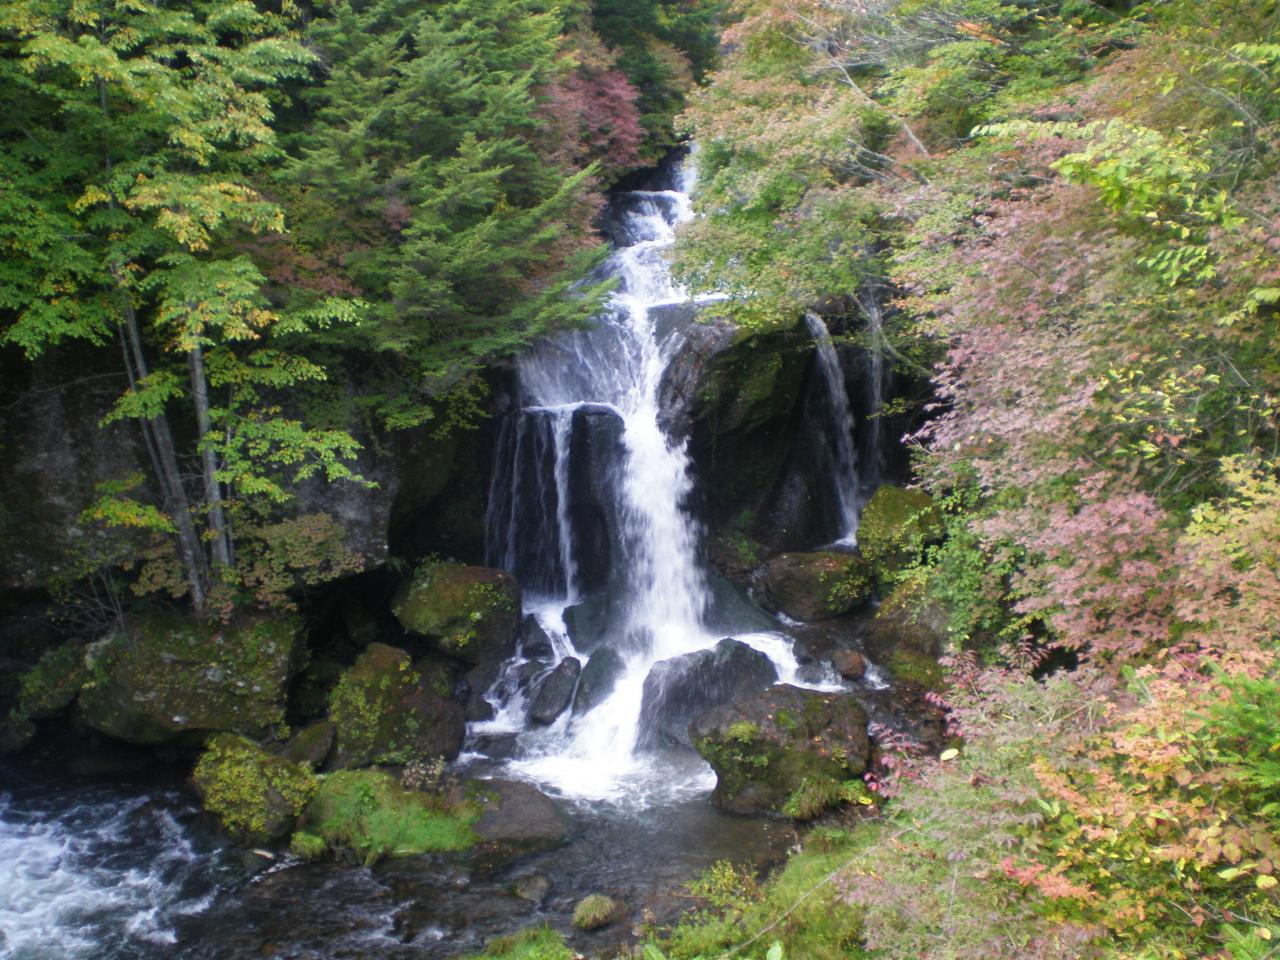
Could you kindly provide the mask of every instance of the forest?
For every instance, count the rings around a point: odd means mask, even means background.
[[[0,851],[7,849],[8,779],[59,790],[102,743],[198,796],[192,827],[211,850],[266,847],[298,871],[359,870],[405,899],[394,864],[425,856],[463,858],[484,895],[456,909],[466,922],[416,920],[396,947],[289,953],[295,914],[238,952],[155,956],[471,957],[475,960],[714,960],[1090,958],[1264,960],[1280,952],[1280,9],[1264,0],[6,0],[0,27],[0,618]],[[613,854],[530,854],[586,838],[631,857],[606,797],[567,783],[617,753],[635,761],[609,783],[657,819],[695,797],[724,818],[625,867],[631,881],[672,888],[655,907],[619,879],[564,875]],[[0,889],[0,958],[147,956],[135,943],[25,940],[21,878]],[[499,813],[555,800],[570,826],[530,840]],[[732,838],[766,826],[793,831],[768,857],[737,858]],[[654,788],[693,762],[717,775],[677,801]]]

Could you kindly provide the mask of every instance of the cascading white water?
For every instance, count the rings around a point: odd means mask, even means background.
[[[841,524],[841,534],[835,543],[850,546],[855,545],[862,503],[862,498],[856,451],[853,440],[855,427],[838,355],[829,331],[822,319],[810,311],[805,317],[806,324],[815,341],[817,362],[826,390],[831,422],[830,441],[834,486]]]
[[[712,595],[698,556],[699,529],[686,507],[694,485],[684,442],[671,439],[661,427],[659,393],[664,371],[683,338],[691,299],[674,281],[665,256],[678,226],[691,218],[692,164],[678,169],[674,190],[633,191],[620,197],[619,246],[602,269],[619,283],[603,316],[592,328],[549,339],[521,358],[518,366],[523,405],[519,418],[550,410],[555,416],[556,553],[564,573],[555,596],[537,592],[526,604],[552,640],[558,660],[574,651],[562,612],[578,598],[570,507],[569,448],[573,441],[572,419],[582,411],[617,415],[621,455],[590,482],[613,493],[617,542],[609,590],[616,614],[607,643],[623,657],[624,667],[606,700],[582,715],[565,714],[549,727],[522,730],[524,703],[520,694],[495,697],[496,718],[473,728],[482,734],[521,730],[510,772],[532,778],[565,796],[582,799],[640,800],[708,789],[715,781],[708,767],[691,753],[682,759],[637,752],[644,682],[655,662],[713,647],[723,634],[710,632],[705,622]],[[546,526],[531,518],[522,532],[518,519],[542,502],[538,483],[522,483],[515,467],[496,480],[491,502],[491,558],[515,570],[524,581],[546,579],[512,565],[522,537],[539,536]],[[736,638],[768,655],[782,680],[795,682],[798,666],[788,639],[779,634],[737,631]]]

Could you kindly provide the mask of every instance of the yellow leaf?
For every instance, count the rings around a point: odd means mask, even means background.
[[[1275,887],[1279,882],[1274,876],[1266,875],[1258,875],[1255,880],[1255,884],[1257,888],[1265,890]]]
[[[959,754],[959,749],[951,748],[942,752],[939,757],[939,760],[945,762],[956,758]]]

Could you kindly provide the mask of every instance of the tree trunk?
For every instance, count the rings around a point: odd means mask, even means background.
[[[203,611],[206,603],[208,576],[203,549],[192,518],[191,506],[181,479],[175,445],[166,416],[163,413],[146,421],[152,438],[161,487],[167,510],[177,528],[179,551],[191,593],[192,604],[196,611]],[[126,334],[137,380],[149,376],[135,312],[125,293],[124,313]]]
[[[225,569],[232,564],[232,549],[231,532],[225,515],[220,484],[216,478],[217,456],[209,440],[210,422],[207,379],[201,345],[197,341],[189,352],[189,362],[192,391],[196,414],[198,438],[198,448],[201,452],[204,486],[210,524],[214,535],[212,545],[214,566]]]

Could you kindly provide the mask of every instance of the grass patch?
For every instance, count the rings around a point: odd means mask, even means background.
[[[565,943],[561,935],[550,929],[545,927],[527,930],[513,935],[500,938],[491,943],[483,954],[471,956],[463,960],[573,960],[575,953]]]
[[[706,878],[691,885],[692,892],[704,895],[710,884],[719,890],[718,896],[708,897],[709,907],[693,913],[653,945],[666,960],[694,960],[701,957],[713,957],[742,944],[776,922],[742,957],[762,957],[774,942],[782,943],[785,957],[809,960],[850,960],[864,956],[860,943],[860,925],[857,911],[837,901],[840,891],[826,879],[872,842],[878,831],[873,825],[853,831],[814,829],[802,850],[791,857],[782,872],[762,887],[742,882],[736,895],[717,877]]]
[[[468,804],[451,807],[438,797],[406,790],[390,775],[375,770],[338,771],[324,777],[306,815],[305,831],[321,838],[331,847],[343,847],[353,850],[368,863],[385,856],[405,856],[467,849],[477,841],[471,827],[479,815],[479,810]]]

